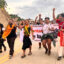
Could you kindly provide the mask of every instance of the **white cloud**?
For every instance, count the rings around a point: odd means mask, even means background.
[[[64,3],[64,0],[52,0],[54,1],[50,0],[12,0],[14,1],[9,0],[11,1],[7,0],[8,4],[8,6],[9,6],[11,10],[12,10],[14,11],[10,13],[15,13],[19,14],[19,16],[26,18],[33,18],[34,19],[37,14],[41,13],[42,15],[42,17],[49,16],[52,20],[52,8],[56,8],[57,10],[56,11],[56,15],[62,12],[64,12],[64,8],[63,10],[64,6],[63,7]],[[8,3],[8,1],[9,1],[9,2]]]

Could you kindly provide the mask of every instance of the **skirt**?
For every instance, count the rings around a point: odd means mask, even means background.
[[[32,44],[31,39],[30,40],[29,36],[24,36],[23,40],[23,44],[22,49],[25,50],[27,49],[25,48],[29,48]]]
[[[41,41],[47,39],[51,39],[53,42],[53,37],[51,33],[47,33],[49,34],[44,34],[41,39]]]

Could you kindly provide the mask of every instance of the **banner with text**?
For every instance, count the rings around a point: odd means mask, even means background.
[[[42,32],[43,30],[43,26],[41,25],[33,25],[33,36],[35,41],[41,41],[41,38],[43,34]]]

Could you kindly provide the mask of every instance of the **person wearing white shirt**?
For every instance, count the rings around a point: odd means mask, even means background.
[[[50,31],[53,38],[53,44],[55,48],[56,44],[57,38],[58,36],[58,31],[59,27],[58,24],[57,24],[52,21],[51,22]]]
[[[48,54],[49,56],[51,53],[51,42],[53,39],[51,35],[49,34],[51,33],[50,30],[50,26],[51,26],[49,17],[46,17],[45,19],[45,23],[43,27],[43,34],[44,34],[41,39],[43,46],[45,49],[45,54],[49,53]]]

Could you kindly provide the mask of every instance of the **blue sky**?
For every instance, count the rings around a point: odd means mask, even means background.
[[[22,18],[28,18],[35,19],[35,18],[40,12],[42,14],[42,18],[45,18],[46,16],[51,18],[52,20],[52,9],[55,8],[56,8],[56,17],[57,15],[58,14],[64,12],[64,0],[52,0],[54,1],[50,0],[6,0],[6,1],[8,5],[7,10],[9,14],[13,13],[11,14],[17,14]]]

